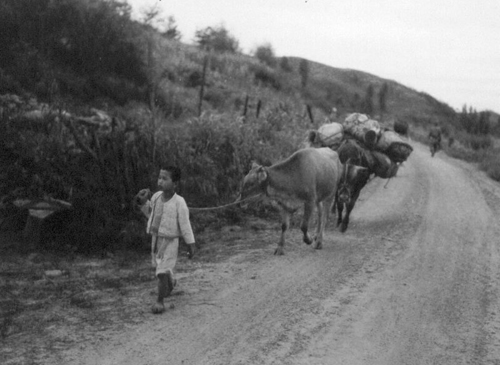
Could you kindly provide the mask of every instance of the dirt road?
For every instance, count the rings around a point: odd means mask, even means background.
[[[392,365],[415,364],[500,364],[500,186],[490,181],[471,167],[440,154],[431,159],[428,149],[416,143],[414,152],[395,178],[385,188],[386,180],[374,179],[365,189],[351,217],[351,224],[346,234],[341,234],[330,223],[323,250],[316,251],[302,243],[297,228],[290,233],[285,257],[272,256],[279,234],[277,221],[274,230],[239,235],[235,240],[245,240],[246,248],[228,260],[180,275],[179,293],[169,300],[176,306],[160,316],[151,316],[147,322],[122,330],[102,341],[66,352],[61,363],[70,364],[308,364],[375,364]]]

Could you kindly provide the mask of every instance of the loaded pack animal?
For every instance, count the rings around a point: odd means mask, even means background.
[[[304,145],[319,148],[327,146],[337,151],[340,160],[343,165],[340,181],[333,208],[334,212],[337,211],[337,226],[340,226],[341,232],[345,232],[348,226],[350,214],[353,209],[362,189],[368,182],[372,174],[379,173],[383,173],[371,151],[366,148],[362,143],[352,138],[345,138],[340,134],[334,134],[322,127],[325,131],[327,136],[331,133],[329,138],[322,135],[321,130],[315,131],[310,131]],[[337,127],[333,125],[329,129]],[[345,207],[345,216],[343,214]]]
[[[297,151],[287,158],[268,167],[253,163],[251,170],[244,178],[240,200],[258,194],[264,194],[278,205],[281,217],[281,236],[274,254],[279,255],[284,255],[285,234],[289,226],[290,216],[303,205],[304,212],[300,227],[303,234],[303,241],[317,249],[322,249],[323,234],[328,217],[333,205],[342,171],[342,166],[338,154],[329,148],[305,148]],[[312,239],[308,232],[311,215],[316,205],[318,216],[316,235]]]
[[[340,226],[340,231],[345,232],[348,228],[351,211],[352,211],[363,187],[366,185],[372,175],[378,177],[387,179],[395,176],[398,170],[399,164],[395,163],[384,153],[366,148],[362,143],[352,138],[349,138],[344,140],[337,150],[340,160],[344,165],[344,169],[335,202],[337,213],[337,225]],[[345,216],[342,215],[345,207]]]
[[[371,156],[369,151],[361,147],[358,142],[351,139],[346,139],[343,143],[337,150],[340,160],[344,167],[335,200],[333,209],[337,209],[337,226],[340,226],[340,231],[345,232],[348,227],[351,212],[363,188],[368,182],[371,176],[376,170],[375,160]],[[342,215],[345,207],[345,216]]]
[[[344,168],[335,202],[338,214],[337,223],[340,227],[341,232],[345,232],[348,227],[350,214],[363,188],[367,183],[372,175],[386,179],[394,177],[397,173],[400,164],[406,160],[412,151],[412,147],[398,136],[397,132],[386,129],[381,129],[378,122],[358,113],[353,113],[346,118],[343,124],[337,123],[324,124],[316,131],[310,131],[305,144],[310,147],[329,147],[337,151]],[[407,123],[399,123],[399,133],[408,133]],[[343,217],[344,207],[346,212]]]

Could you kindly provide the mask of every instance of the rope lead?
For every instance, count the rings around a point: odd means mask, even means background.
[[[205,211],[221,209],[226,208],[230,206],[236,205],[242,203],[246,201],[257,197],[261,195],[261,193],[258,194],[253,196],[251,196],[246,198],[242,200],[236,201],[235,202],[220,206],[214,207],[195,207],[193,208],[189,207],[189,211]]]

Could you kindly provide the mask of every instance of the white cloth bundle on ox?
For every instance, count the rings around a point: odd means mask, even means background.
[[[313,130],[309,132],[308,139],[308,146],[313,147],[328,147],[335,150],[339,147],[342,142],[344,135],[344,130],[342,124],[334,122],[330,123],[324,124],[317,130]]]
[[[377,120],[370,119],[367,115],[359,113],[353,113],[348,115],[343,123],[344,131],[365,144],[369,148],[373,148],[375,145],[380,135],[381,131],[380,125]]]

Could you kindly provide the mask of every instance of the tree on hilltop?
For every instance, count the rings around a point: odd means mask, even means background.
[[[167,28],[163,34],[167,39],[170,39],[178,41],[181,39],[182,35],[178,29],[177,28],[176,20],[173,16],[169,16],[167,20]]]
[[[227,29],[222,25],[215,27],[207,27],[203,29],[197,30],[195,33],[195,41],[199,47],[205,50],[212,50],[216,52],[222,53],[227,52],[231,53],[235,53],[239,52],[239,43],[235,37],[231,35]]]
[[[389,89],[388,85],[385,81],[381,88],[378,95],[379,99],[379,105],[380,111],[381,113],[385,113],[387,110],[387,96]]]
[[[283,71],[288,72],[292,72],[293,70],[292,66],[291,66],[288,58],[286,57],[281,57],[280,62],[280,67]]]
[[[372,84],[370,84],[367,88],[367,89],[364,100],[363,99],[362,111],[366,114],[370,115],[373,114],[374,110],[373,100],[374,92],[374,88]]]
[[[301,79],[301,84],[304,89],[307,85],[309,77],[309,72],[310,72],[309,68],[309,64],[307,60],[302,58],[299,64],[299,72]]]
[[[255,51],[255,56],[263,63],[273,68],[277,65],[277,61],[275,55],[274,49],[270,43],[266,43],[257,47]]]

